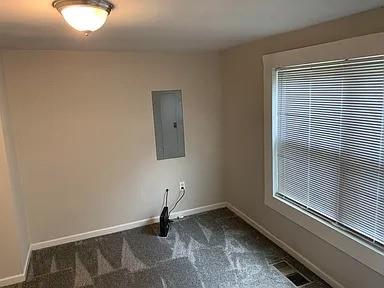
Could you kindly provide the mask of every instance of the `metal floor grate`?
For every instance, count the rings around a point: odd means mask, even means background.
[[[303,287],[306,285],[311,283],[311,281],[309,280],[292,266],[286,262],[285,261],[281,261],[272,265],[278,270],[297,287]]]

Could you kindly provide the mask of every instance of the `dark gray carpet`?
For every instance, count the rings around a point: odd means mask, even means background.
[[[27,282],[9,287],[42,288],[49,287],[62,288],[85,287],[110,288],[115,287],[192,288],[274,288],[297,287],[272,265],[285,259],[312,282],[303,287],[311,288],[320,287],[330,287],[303,266],[227,209],[219,209],[214,211],[188,217],[173,223],[168,238],[157,237],[158,225],[151,225],[118,233],[41,250],[33,252],[28,270]]]

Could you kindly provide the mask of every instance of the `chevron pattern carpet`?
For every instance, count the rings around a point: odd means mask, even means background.
[[[26,282],[9,287],[16,288],[81,288],[145,287],[162,288],[290,288],[297,287],[273,265],[282,261],[288,263],[308,279],[310,283],[300,287],[312,288],[329,287],[311,272],[227,209],[219,209],[214,211],[188,217],[174,222],[167,238],[158,237],[158,225],[156,224],[100,237],[40,250],[33,252],[31,259]]]

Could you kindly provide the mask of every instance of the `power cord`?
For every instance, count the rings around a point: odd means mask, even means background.
[[[177,206],[184,197],[186,193],[186,192],[185,188],[181,188],[181,190],[179,192],[179,196],[177,200],[170,211],[169,212],[170,215],[171,213]],[[162,206],[161,210],[163,210],[163,208],[168,206],[168,203],[169,189],[166,189],[165,193],[164,193]],[[182,193],[180,197],[180,192]]]
[[[181,188],[182,195],[178,199],[171,210],[170,210],[169,214],[171,214],[171,213],[176,207],[183,198],[185,196],[186,192],[185,188]]]

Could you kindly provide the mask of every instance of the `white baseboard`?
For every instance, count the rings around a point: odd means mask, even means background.
[[[279,239],[261,225],[252,219],[247,215],[243,212],[231,204],[227,202],[227,208],[229,209],[246,222],[265,236],[300,262],[318,276],[334,288],[344,288],[344,286],[337,281],[332,277],[324,272],[318,267],[298,252],[281,240]]]
[[[32,247],[33,246],[29,245],[29,250],[28,248],[27,256],[25,260],[23,271],[23,280],[21,281],[24,281],[26,279],[28,271],[28,267],[30,262],[32,251]]]
[[[32,250],[33,251],[69,243],[84,240],[91,238],[105,235],[123,231],[155,223],[158,221],[158,217],[152,217],[145,219],[141,220],[113,226],[95,230],[77,234],[62,237],[45,241],[35,243],[31,244]]]
[[[8,286],[9,285],[13,285],[24,281],[25,279],[25,275],[23,274],[20,274],[9,277],[0,279],[0,287]]]
[[[159,216],[155,216],[157,217],[153,217],[141,220],[95,230],[77,234],[71,235],[37,243],[33,243],[30,245],[26,261],[24,267],[23,273],[18,275],[0,279],[0,287],[11,285],[22,282],[26,279],[28,265],[32,251],[55,246],[96,237],[114,233],[123,231],[159,222]],[[171,214],[172,217],[176,217],[187,216],[204,212],[217,209],[226,207],[228,203],[224,202],[214,204],[175,212]]]
[[[155,223],[159,222],[159,216],[156,216],[141,220],[118,225],[100,229],[78,234],[72,235],[41,242],[31,244],[32,251],[73,242],[101,236],[131,229]],[[175,212],[170,215],[174,217],[186,216],[200,213],[212,210],[221,208],[226,207],[226,202],[219,203]]]
[[[227,207],[229,203],[225,202],[221,202],[219,203],[213,204],[211,205],[203,206],[191,209],[180,211],[175,212],[171,214],[172,218],[186,216],[188,216],[205,212],[218,209]]]
[[[228,208],[254,228],[264,235],[288,253],[294,257],[304,265],[334,288],[344,288],[342,285],[311,262],[298,252],[276,237],[269,231],[231,204],[226,202],[223,202],[215,204],[209,205],[181,211],[170,214],[173,217],[187,216],[226,207]],[[68,243],[105,235],[135,228],[158,222],[159,220],[159,216],[149,218],[124,224],[109,227],[68,236],[36,243],[30,245],[27,257],[22,274],[17,275],[6,278],[0,279],[0,287],[11,285],[24,281],[26,278],[28,265],[32,251]]]
[[[17,284],[18,283],[25,281],[26,277],[31,254],[32,250],[30,245],[29,247],[24,265],[23,269],[23,273],[9,277],[0,279],[0,287]]]

